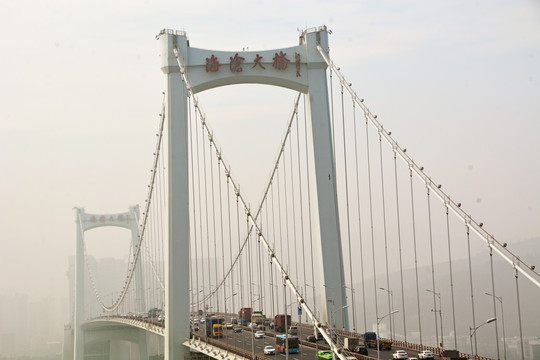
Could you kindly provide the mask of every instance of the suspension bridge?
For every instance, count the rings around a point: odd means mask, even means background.
[[[470,358],[533,358],[534,341],[529,341],[539,330],[538,304],[540,277],[534,266],[497,239],[458,202],[393,138],[329,57],[328,31],[325,26],[302,31],[298,46],[260,51],[216,51],[191,47],[184,31],[162,30],[157,37],[161,46],[161,68],[167,80],[157,127],[157,138],[147,196],[142,206],[131,206],[126,213],[95,214],[76,208],[77,245],[72,323],[66,327],[64,359],[180,359],[205,356],[217,359],[261,359],[275,355],[264,354],[260,344],[275,345],[287,359],[317,358],[317,350],[329,350],[334,359],[392,358],[392,351],[374,348],[366,355],[353,351],[354,338],[369,345],[368,333],[376,333],[377,343],[404,350],[412,357],[424,349],[438,356]],[[267,178],[260,199],[248,199],[241,185],[251,182],[235,172],[219,139],[197,96],[201,91],[236,84],[264,84],[292,90],[290,117],[275,122],[284,126],[273,164],[254,164],[253,174]],[[86,231],[106,226],[126,228],[132,233],[125,272],[100,274],[99,261],[88,253],[84,239]],[[103,292],[99,284],[109,277],[121,278],[113,297]],[[262,330],[264,339],[255,338],[256,330]],[[306,336],[315,335],[320,341],[307,341]]]

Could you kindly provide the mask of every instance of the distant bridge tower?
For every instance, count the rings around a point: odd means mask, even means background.
[[[189,295],[186,290],[189,286],[189,195],[187,86],[181,73],[185,71],[193,93],[221,86],[245,83],[253,83],[279,86],[306,93],[309,114],[310,176],[313,204],[314,239],[316,246],[316,261],[322,265],[321,279],[323,320],[328,323],[328,315],[342,308],[342,314],[335,319],[335,327],[348,329],[344,275],[336,189],[336,180],[326,73],[327,65],[317,48],[318,44],[328,52],[328,34],[325,26],[302,32],[299,45],[287,48],[262,51],[216,51],[190,47],[185,33],[171,30],[162,30],[159,36],[161,44],[161,69],[167,76],[166,115],[168,122],[168,179],[169,231],[166,249],[165,340],[165,359],[180,359],[184,351],[181,345],[189,336]]]
[[[85,285],[84,283],[85,275],[84,234],[86,231],[100,227],[119,227],[129,229],[131,233],[132,246],[134,251],[139,242],[139,230],[138,226],[139,214],[139,205],[130,207],[128,212],[115,214],[87,214],[83,208],[75,208],[76,212],[77,243],[76,250],[76,269],[75,292],[74,340],[74,359],[84,359],[84,340],[80,325],[85,321],[84,309],[85,311],[84,294]],[[144,288],[141,266],[137,266],[135,271],[136,299],[136,308],[137,312],[144,312],[146,307],[145,305]]]

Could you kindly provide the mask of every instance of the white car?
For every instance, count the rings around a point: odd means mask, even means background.
[[[424,350],[419,353],[418,354],[418,358],[421,359],[434,359],[434,356],[432,352],[428,350]]]
[[[255,331],[254,337],[258,339],[263,338],[265,337],[265,333],[262,331],[257,331],[256,333]]]
[[[233,324],[231,323],[226,323],[226,328],[229,329],[233,329]]]
[[[393,354],[393,359],[408,359],[408,354],[403,350],[396,350]]]
[[[267,355],[275,355],[275,349],[274,347],[269,345],[270,346],[265,346],[264,349],[264,354]]]

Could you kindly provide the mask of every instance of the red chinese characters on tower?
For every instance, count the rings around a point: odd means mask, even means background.
[[[262,65],[261,60],[263,57],[258,54],[256,54],[256,57],[254,61],[254,65],[251,67],[254,68],[257,66],[258,66],[263,69],[267,69]]]
[[[230,71],[234,73],[241,72],[243,71],[242,66],[241,68],[242,62],[246,59],[244,58],[239,56],[237,52],[234,57],[230,57]]]
[[[219,66],[221,65],[218,60],[218,58],[213,55],[212,54],[211,58],[206,58],[206,72],[218,72],[219,70]]]
[[[280,53],[275,53],[272,66],[277,70],[286,70],[290,61],[290,60],[286,58],[287,54],[280,51]]]

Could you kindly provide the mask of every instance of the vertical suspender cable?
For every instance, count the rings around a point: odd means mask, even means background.
[[[222,191],[222,184],[220,166],[221,168],[221,158],[220,154],[216,148],[216,152],[218,155],[217,163],[218,173],[219,194],[220,222],[220,230],[221,244],[222,266],[222,275],[225,276],[225,256],[224,237],[223,216],[224,208],[223,210]],[[224,311],[228,317],[227,306],[227,297],[226,286],[223,287],[223,293]],[[233,290],[231,287],[231,297],[232,299]],[[231,256],[231,262],[232,260],[232,254]]]
[[[469,269],[469,277],[471,297],[471,306],[472,316],[473,328],[476,328],[475,315],[474,289],[473,283],[472,266],[471,256],[470,243],[470,231],[469,222],[466,222],[467,238],[468,257]],[[475,349],[477,348],[476,337],[476,333],[474,337],[475,345]],[[441,334],[441,337],[444,342],[443,334]]]
[[[209,224],[208,207],[208,184],[207,186],[208,179],[207,175],[206,152],[204,128],[204,123],[202,126],[201,133],[202,141],[201,150],[203,154],[203,172],[204,194],[204,208],[205,214],[204,223],[206,226],[205,239],[206,237],[206,262],[208,267],[207,271],[208,275],[208,293],[210,294],[212,287],[211,275],[210,254]],[[207,299],[206,290],[206,286],[203,280],[203,294]],[[205,312],[207,307],[211,305],[211,299],[208,299],[210,305],[205,304]],[[203,255],[202,255],[204,260],[204,253]],[[201,222],[203,221],[201,218]],[[204,273],[203,278],[204,280]]]
[[[395,147],[393,148],[394,160],[394,172],[395,178],[396,200],[396,215],[397,219],[398,241],[399,254],[400,272],[401,288],[402,308],[404,341],[407,342],[406,319],[406,309],[404,297],[403,273],[402,250],[401,237],[400,222],[399,199],[398,183],[397,166],[397,160]]]
[[[316,301],[314,273],[314,258],[313,249],[312,216],[311,209],[310,182],[309,163],[308,154],[307,127],[307,117],[305,95],[304,96],[304,113],[304,138],[306,139],[305,146],[306,175],[307,183],[308,219],[308,223],[310,246],[311,272],[311,280],[313,292],[314,309],[316,309]]]
[[[279,236],[280,254],[282,258],[284,254],[283,243],[283,239],[281,217],[281,197],[280,184],[279,167],[276,171],[277,185],[277,192],[278,212],[277,210],[278,222]]]
[[[228,219],[228,223],[229,255],[232,264],[233,255],[232,257],[232,239],[231,214],[230,193],[231,192],[227,190],[227,207]],[[234,268],[231,269],[230,281],[231,293],[234,294]],[[227,189],[228,190],[230,183],[230,178],[228,170],[226,173]],[[234,296],[231,295],[233,314],[235,307],[235,301]]]
[[[375,245],[374,237],[373,214],[372,195],[371,178],[370,162],[369,139],[369,134],[368,121],[367,114],[365,114],[366,145],[367,155],[367,164],[368,180],[369,198],[370,220],[370,231],[372,247],[373,276],[374,288],[375,305],[375,309],[376,321],[379,321],[378,305],[377,286],[377,275],[376,268]]]
[[[420,345],[423,345],[422,336],[421,324],[420,307],[419,286],[418,273],[418,266],[417,251],[415,221],[414,201],[413,188],[412,173],[412,169],[413,168],[409,167],[410,177],[410,184],[411,202],[412,220],[413,240],[414,248],[415,270],[416,283],[417,301],[418,319],[420,339]]]
[[[270,266],[269,271],[270,282],[269,284],[271,289],[270,293],[271,297],[271,316],[272,320],[274,323],[273,329],[274,335],[275,339],[275,335],[276,329],[274,320],[276,315],[279,308],[277,306],[277,302],[275,299],[276,295],[274,291],[274,277],[273,266]],[[272,265],[272,261],[273,261],[272,257],[270,257],[270,265]]]
[[[447,232],[448,252],[449,259],[450,281],[451,296],[452,304],[453,325],[454,331],[454,339],[455,349],[457,349],[457,334],[456,330],[455,309],[453,281],[452,260],[451,253],[450,228],[449,223],[449,216],[448,205],[445,201],[446,215]]]
[[[356,122],[356,111],[355,104],[353,101],[353,119],[354,129],[355,169],[356,181],[357,201],[358,217],[359,235],[360,257],[360,268],[362,283],[362,297],[363,311],[364,329],[367,330],[366,307],[365,291],[364,268],[363,246],[362,239],[362,229],[361,214],[360,199],[359,172],[358,149],[358,136]]]
[[[287,173],[286,158],[284,155],[282,165],[283,163],[283,177],[284,185],[283,183],[284,191],[284,197],[285,219],[285,235],[286,245],[287,249],[285,250],[287,255],[287,271],[290,277],[292,272],[290,267],[291,263],[290,258],[290,248],[289,225],[288,203],[287,182]]]
[[[292,137],[290,132],[289,141],[290,169],[291,185],[292,212],[292,219],[297,219],[296,213],[295,198],[294,174],[293,165],[293,150]],[[292,240],[294,250],[295,266],[295,275],[294,280],[295,278],[297,283],[299,279],[298,263],[297,254],[298,253],[297,248],[298,244],[296,240],[296,221],[292,221],[293,226],[292,231],[293,231]]]
[[[276,223],[275,216],[274,191],[274,184],[272,183],[271,187],[272,209],[272,222],[274,238],[277,236],[275,227]],[[279,311],[279,301],[280,303],[277,281],[275,281],[276,302],[277,302],[276,307],[277,311]],[[276,172],[276,177],[278,184],[278,189],[279,187],[279,169],[277,169]],[[275,252],[277,253],[276,248],[278,247],[274,239],[274,242],[273,247]],[[279,235],[280,243],[281,245],[281,238],[280,221],[278,225],[280,231]],[[278,193],[278,204],[279,202],[279,191]],[[277,274],[274,274],[276,277],[277,279]],[[278,211],[278,216],[279,214],[279,209]]]
[[[356,332],[356,307],[354,293],[352,261],[351,235],[350,226],[350,217],[349,200],[348,177],[348,171],[346,142],[345,131],[345,118],[343,90],[343,85],[341,82],[341,100],[342,110],[341,108],[342,116],[342,128],[343,146],[344,160],[345,182],[346,215],[347,225],[347,237],[349,257],[349,265],[350,287],[352,300],[353,320],[353,332]]]
[[[299,192],[300,218],[301,239],[302,257],[302,262],[304,290],[304,296],[307,296],[307,290],[306,286],[307,282],[306,277],[306,262],[305,239],[304,223],[303,206],[302,175],[301,170],[300,149],[299,126],[299,121],[298,110],[296,110],[296,132],[297,140],[296,138],[297,146],[297,153],[298,175]]]
[[[264,304],[265,296],[263,282],[263,264],[261,258],[261,245],[260,240],[257,236],[257,260],[258,276],[259,298],[260,296],[259,303],[259,310],[263,310],[265,308]],[[263,229],[262,224],[262,218],[260,228]],[[263,324],[264,326],[264,321]]]
[[[429,231],[430,253],[431,267],[432,283],[432,287],[431,292],[433,296],[433,311],[435,324],[436,342],[437,343],[436,347],[439,347],[438,325],[437,314],[436,294],[435,279],[434,261],[433,250],[433,244],[432,225],[432,221],[430,199],[430,188],[426,185],[427,197],[426,195],[428,214],[428,227]],[[441,311],[443,309],[438,309]],[[441,333],[441,338],[443,335]]]
[[[493,264],[493,257],[492,248],[491,246],[489,247],[490,253],[490,262],[492,293],[495,296],[492,296],[493,304],[493,309],[494,313],[493,318],[497,318],[496,304],[495,293],[496,295],[495,286],[495,280]],[[497,322],[495,322],[495,328],[497,352],[497,359],[500,359],[499,345],[498,330]]]
[[[522,321],[521,317],[520,300],[519,292],[518,277],[518,271],[514,264],[515,274],[516,291],[517,301],[518,317],[519,323],[520,343],[521,352],[521,356],[522,360],[524,360],[525,359],[524,354],[523,335],[522,330]]]
[[[244,286],[242,274],[243,272],[242,261],[241,257],[238,262],[239,268],[238,270],[239,278],[240,304],[240,308],[244,308]],[[241,249],[240,226],[239,203],[239,193],[240,192],[236,191],[236,210],[237,224],[237,228],[238,250],[240,254]],[[246,338],[242,337],[243,341],[243,347],[245,351],[245,339]],[[242,317],[239,321],[245,319],[243,311],[242,313],[238,315],[242,315]]]
[[[253,275],[252,260],[251,245],[252,241],[247,241],[247,266],[248,270],[247,272],[248,276],[249,290],[249,295],[252,311],[254,310],[253,292],[252,288],[253,282],[252,273]],[[250,322],[249,326],[251,330],[251,347],[252,359],[255,358],[254,339],[254,330]],[[250,217],[246,216],[246,223],[247,237],[251,236],[250,233],[250,225],[249,218]]]
[[[197,184],[198,205],[199,221],[199,236],[202,240],[202,225],[201,206],[200,171],[200,164],[199,149],[197,117],[197,112],[195,112],[195,122],[192,127],[195,129],[195,143],[197,171],[197,182],[193,181],[193,185]],[[197,307],[201,306],[200,305],[199,300],[199,276],[198,257],[199,257],[197,245],[198,241],[197,237],[194,237],[195,243],[195,247],[196,255],[195,253],[196,265],[196,287],[195,291],[197,300]],[[196,219],[196,206],[194,201],[194,219]],[[204,274],[202,274],[202,278],[203,286],[204,288]],[[200,267],[205,267],[203,262]],[[196,222],[194,222],[194,227],[196,227]],[[199,311],[198,307],[196,310]]]
[[[193,143],[194,145],[193,124],[191,111],[188,112],[189,134],[189,146],[191,174],[190,192],[192,196],[191,210],[194,212],[191,220],[192,224],[190,231],[190,249],[191,253],[190,256],[191,266],[190,270],[192,299],[192,304],[198,303],[199,300],[197,295],[198,281],[197,242],[196,241],[197,236],[196,217],[195,181],[194,178],[194,154]],[[191,312],[195,312],[195,307]]]
[[[212,152],[212,143],[210,140],[209,144],[210,156],[210,172],[211,188],[212,216],[213,232],[214,254],[214,259],[215,275],[216,287],[219,281],[218,272],[217,250],[216,229],[216,225],[215,202],[215,185],[214,183],[215,181],[213,169]],[[216,301],[216,311],[220,311],[219,300],[219,296],[217,292],[215,297]]]
[[[385,198],[384,175],[383,166],[382,143],[381,132],[379,129],[379,147],[380,161],[381,183],[382,206],[383,220],[383,228],[385,251],[386,273],[386,279],[388,307],[388,312],[390,315],[388,316],[390,324],[390,333],[393,341],[393,327],[395,326],[393,323],[393,316],[391,306],[391,289],[389,279],[388,251],[387,240],[387,226],[386,219],[385,202]]]

